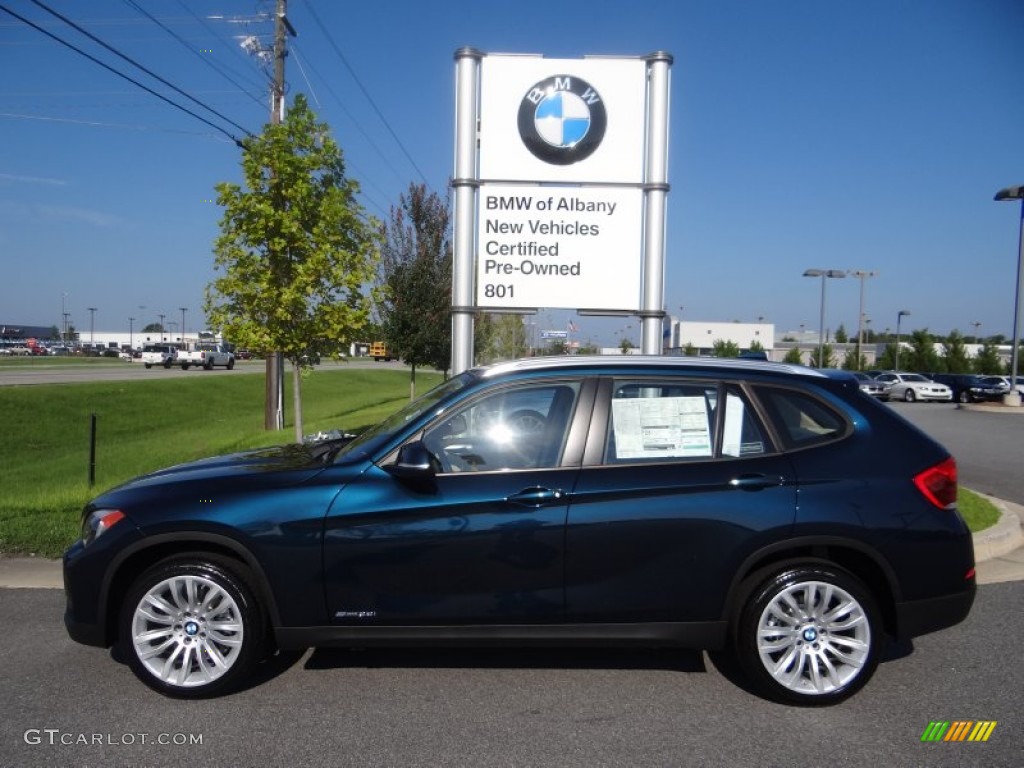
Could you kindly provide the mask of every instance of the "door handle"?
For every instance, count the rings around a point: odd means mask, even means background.
[[[777,476],[758,474],[746,474],[734,478],[729,481],[730,486],[738,489],[750,491],[782,486],[785,482],[783,477]]]
[[[520,491],[506,498],[507,502],[521,506],[537,508],[550,504],[561,502],[566,496],[565,492],[561,490],[538,487],[532,487]]]

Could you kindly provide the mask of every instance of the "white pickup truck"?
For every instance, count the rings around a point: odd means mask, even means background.
[[[150,369],[153,365],[158,365],[168,369],[176,362],[179,352],[178,348],[174,344],[166,343],[146,343],[143,347],[141,355],[141,359],[144,364],[146,369]]]
[[[222,345],[207,343],[191,344],[184,350],[178,353],[177,362],[183,370],[187,370],[191,366],[196,366],[209,370],[216,366],[223,366],[230,370],[235,366],[235,354]]]

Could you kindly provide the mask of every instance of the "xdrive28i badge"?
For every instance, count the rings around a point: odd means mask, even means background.
[[[583,79],[564,74],[543,79],[531,87],[523,97],[518,112],[518,131],[525,145],[534,156],[545,162],[556,165],[568,165],[586,159],[597,149],[604,137],[607,124],[607,116],[603,100],[597,91]]]

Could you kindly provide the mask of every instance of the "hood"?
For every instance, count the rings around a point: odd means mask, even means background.
[[[134,479],[110,491],[107,496],[159,486],[162,492],[168,492],[170,486],[181,485],[193,488],[203,485],[215,486],[220,489],[282,487],[299,484],[325,469],[324,459],[330,449],[324,444],[310,445],[290,444],[206,458],[158,470]]]

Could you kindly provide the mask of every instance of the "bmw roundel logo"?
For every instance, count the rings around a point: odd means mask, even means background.
[[[531,87],[523,97],[518,112],[518,131],[525,145],[534,156],[545,162],[556,165],[568,165],[586,159],[597,149],[604,137],[607,124],[607,115],[603,100],[595,89],[583,79],[563,73],[541,80]]]

